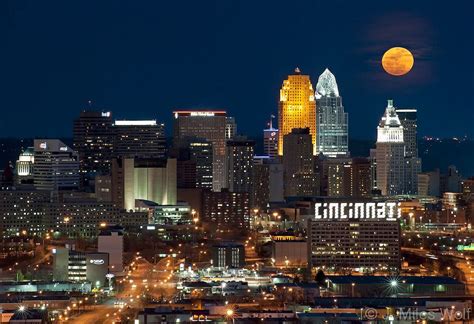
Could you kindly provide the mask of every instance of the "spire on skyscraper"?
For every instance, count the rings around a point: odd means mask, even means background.
[[[316,91],[315,95],[317,99],[318,99],[324,96],[333,96],[337,97],[339,96],[339,92],[335,76],[332,74],[328,68],[326,68],[324,72],[320,75],[316,86]]]

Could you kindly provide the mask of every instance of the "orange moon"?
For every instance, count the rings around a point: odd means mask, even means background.
[[[407,74],[412,68],[414,64],[414,58],[411,52],[405,48],[401,47],[393,47],[385,52],[382,58],[382,65],[385,71],[389,74],[395,76],[401,76]]]

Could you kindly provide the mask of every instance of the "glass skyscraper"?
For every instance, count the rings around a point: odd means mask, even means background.
[[[323,154],[330,157],[335,157],[346,156],[349,154],[348,149],[348,115],[344,110],[335,77],[327,68],[320,76],[317,83],[315,97],[316,97],[317,139],[317,154]]]

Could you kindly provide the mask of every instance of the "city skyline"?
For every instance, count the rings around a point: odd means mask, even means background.
[[[369,126],[377,122],[379,111],[387,99],[395,99],[399,107],[418,108],[421,135],[444,137],[474,137],[467,116],[472,116],[473,99],[466,94],[472,92],[473,76],[468,53],[472,51],[472,42],[459,41],[453,34],[462,39],[473,39],[472,30],[464,22],[470,5],[465,3],[455,8],[430,7],[426,12],[425,0],[414,4],[408,1],[391,5],[385,3],[373,8],[370,3],[346,4],[348,10],[341,11],[336,28],[331,16],[315,15],[322,2],[305,2],[297,6],[298,15],[284,32],[276,32],[282,19],[265,20],[269,26],[258,31],[259,19],[265,15],[283,18],[287,12],[277,6],[230,2],[216,6],[205,4],[183,13],[173,4],[168,4],[161,11],[154,5],[120,7],[110,3],[90,4],[80,8],[58,3],[47,4],[7,2],[6,36],[8,46],[0,55],[3,71],[0,77],[0,84],[4,90],[4,113],[0,124],[2,137],[30,137],[36,135],[46,137],[69,136],[68,124],[90,99],[98,109],[110,110],[121,119],[157,119],[170,129],[172,117],[169,112],[178,107],[196,108],[205,107],[226,109],[229,114],[242,121],[248,113],[258,111],[255,117],[241,124],[240,132],[253,135],[258,134],[269,116],[277,111],[278,90],[283,79],[297,66],[314,81],[328,67],[337,78],[347,111],[351,116],[350,137],[373,140],[375,133]],[[385,50],[396,45],[406,46],[415,55],[415,65],[410,73],[402,77],[392,77],[383,71],[380,61]],[[297,36],[296,42],[308,44],[303,52],[295,52],[291,46],[285,47],[281,40],[290,35]],[[451,115],[449,120],[431,117],[442,113],[454,104],[458,113]],[[110,6],[117,15],[104,24],[101,18]],[[29,116],[19,124],[14,123],[19,110]],[[112,29],[125,37],[107,37]],[[338,4],[323,4],[328,11]],[[208,18],[197,24],[198,15]],[[324,46],[317,40],[324,34]],[[61,23],[61,29],[54,28],[56,23]],[[45,17],[42,25],[37,17]],[[254,98],[250,106],[247,97]],[[390,21],[404,21],[394,25]],[[441,19],[450,23],[439,24]],[[456,14],[447,14],[454,9]]]
[[[369,323],[474,323],[474,114],[474,89],[472,8],[466,0],[458,0],[442,6],[427,0],[372,1],[316,0],[257,2],[238,0],[160,2],[156,1],[60,1],[5,0],[0,8],[6,41],[0,53],[0,85],[2,113],[0,120],[0,289],[2,323],[80,324],[215,323],[309,323],[324,324]]]

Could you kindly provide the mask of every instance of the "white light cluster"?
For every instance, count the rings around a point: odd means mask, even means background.
[[[116,126],[153,126],[157,124],[156,120],[116,120],[115,123]]]
[[[401,216],[401,211],[398,207],[400,204],[396,202],[370,202],[366,203],[315,203],[315,219],[378,219],[395,220]]]

